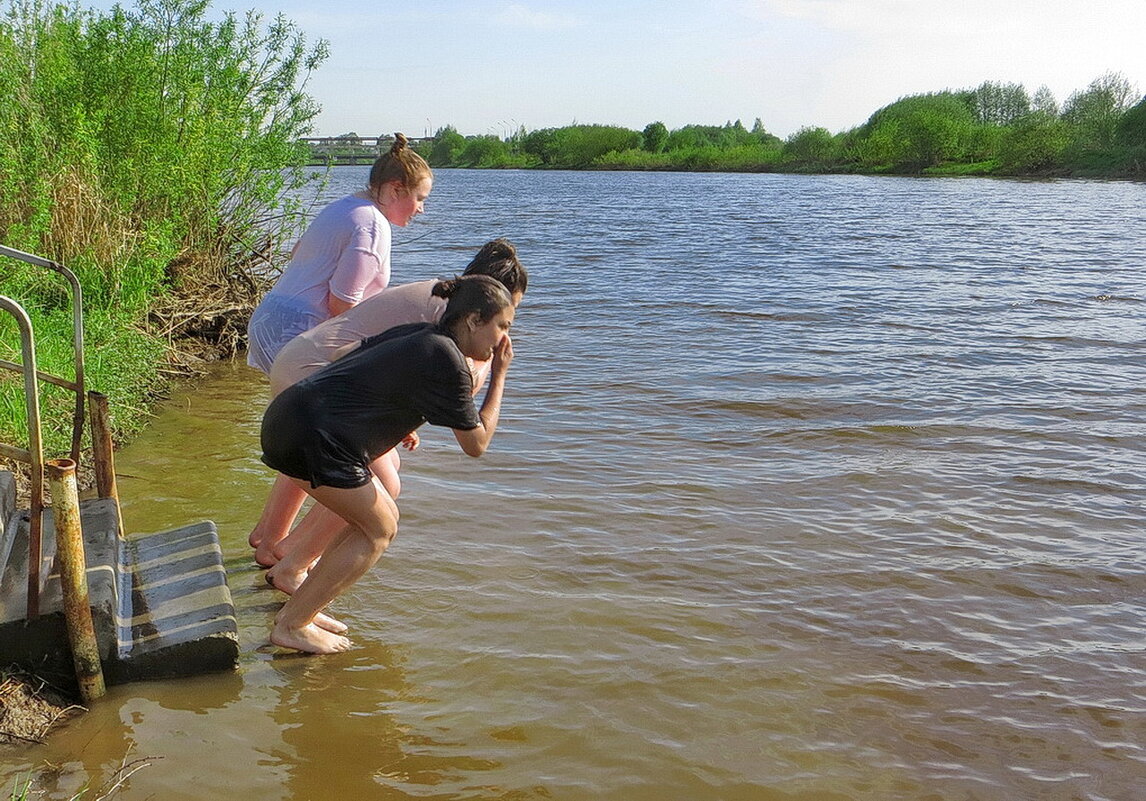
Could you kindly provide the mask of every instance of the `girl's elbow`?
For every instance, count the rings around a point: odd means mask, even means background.
[[[468,456],[476,458],[482,456],[486,450],[486,445],[478,442],[467,442],[462,444],[462,450]]]

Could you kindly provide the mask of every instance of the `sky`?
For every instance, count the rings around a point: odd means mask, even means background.
[[[1146,91],[1146,0],[602,0],[426,0],[400,3],[376,0],[214,0],[213,11],[258,9],[270,17],[282,12],[312,40],[327,39],[332,53],[306,87],[323,108],[315,123],[315,135],[403,133],[421,137],[449,124],[465,135],[509,133],[579,123],[611,124],[639,130],[656,120],[673,129],[689,124],[719,125],[739,119],[749,128],[758,117],[768,131],[784,138],[803,127],[818,126],[836,132],[861,124],[876,110],[908,94],[975,87],[986,81],[1023,84],[1030,93],[1045,85],[1060,103],[1107,72],[1119,72],[1141,93]],[[112,3],[80,3],[105,8]]]

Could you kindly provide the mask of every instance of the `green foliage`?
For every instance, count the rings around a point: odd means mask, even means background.
[[[673,157],[666,153],[654,153],[644,149],[630,149],[623,151],[612,151],[600,157],[593,165],[597,168],[611,170],[662,171],[674,169]]]
[[[646,126],[642,133],[642,146],[644,150],[650,153],[663,153],[669,136],[668,128],[661,121],[655,121]]]
[[[456,159],[457,165],[465,167],[491,167],[500,166],[508,156],[508,148],[505,142],[493,135],[485,135],[467,139]]]
[[[541,165],[556,168],[574,169],[590,167],[598,158],[612,151],[621,151],[640,148],[642,138],[640,133],[623,127],[598,125],[572,125],[566,127],[544,129],[527,134],[522,138],[521,147],[524,152],[535,157]]]
[[[917,171],[949,161],[965,160],[971,143],[976,121],[972,108],[973,98],[970,93],[944,92],[905,97],[873,114],[860,133],[857,149],[861,166],[878,170]]]
[[[1144,98],[1125,113],[1119,123],[1117,135],[1118,145],[1122,153],[1123,171],[1140,177],[1146,176],[1146,98]]]
[[[782,144],[780,138],[767,132],[760,118],[756,118],[751,133],[756,138],[765,146],[774,149],[778,149]]]
[[[448,166],[457,164],[460,155],[466,143],[465,138],[452,126],[447,126],[435,132],[434,141],[430,153],[427,159],[431,166]]]
[[[1118,143],[1129,147],[1146,148],[1146,97],[1145,97],[1125,113],[1119,122],[1117,130],[1117,139]]]
[[[1084,153],[1108,149],[1115,144],[1120,120],[1136,98],[1136,94],[1128,81],[1118,73],[1107,73],[1091,83],[1086,90],[1072,94],[1064,106],[1062,118],[1070,134],[1070,152],[1076,157]]]
[[[1031,100],[1022,84],[1002,84],[990,82],[984,82],[972,92],[972,109],[978,122],[985,125],[1006,126],[1031,112]]]
[[[786,163],[809,170],[828,170],[838,159],[838,146],[835,137],[823,127],[805,127],[790,136],[785,142],[783,148],[783,158]]]
[[[727,123],[723,126],[687,125],[670,133],[664,147],[669,151],[714,147],[720,149],[727,149],[746,145],[760,141],[760,135],[751,133],[738,120],[734,123]]]
[[[1050,170],[1060,164],[1069,139],[1066,127],[1055,115],[1036,111],[1017,120],[1002,132],[997,151],[1001,171],[1007,174],[1024,174]]]
[[[492,137],[464,139],[450,127],[438,133],[442,154],[455,166],[535,166],[580,169],[687,170],[905,173],[937,175],[1140,174],[1146,161],[1146,100],[1128,110],[1132,90],[1121,76],[1107,74],[1070,99],[1061,115],[1053,94],[1043,85],[1031,96],[1022,85],[986,82],[973,89],[906,96],[875,112],[864,125],[835,135],[821,127],[803,127],[783,141],[768,132],[758,117],[749,131],[737,120],[720,126],[688,125],[670,131],[659,121],[647,124],[641,133],[617,127],[578,125],[521,132],[503,142]],[[1092,143],[1082,149],[1080,140]]]
[[[0,4],[0,243],[59,261],[78,273],[91,326],[108,326],[102,341],[118,357],[105,363],[96,358],[88,380],[93,388],[115,387],[136,400],[164,358],[163,347],[142,334],[148,312],[158,297],[236,281],[235,269],[278,238],[292,235],[298,219],[283,199],[287,191],[303,182],[306,151],[300,141],[318,108],[303,91],[309,75],[327,55],[324,41],[310,47],[296,26],[281,16],[266,22],[258,12],[228,13],[218,22],[207,21],[208,0],[139,0],[134,8],[102,12],[45,0],[6,0]],[[14,262],[0,264],[4,290],[36,313],[38,342],[70,341],[70,320],[56,313],[67,303],[58,278]],[[46,352],[43,369],[67,375],[69,367]],[[176,272],[169,268],[175,260],[195,268]]]
[[[1049,88],[1043,85],[1036,91],[1031,100],[1031,108],[1032,112],[1038,112],[1053,117],[1057,117],[1060,112],[1058,104]]]

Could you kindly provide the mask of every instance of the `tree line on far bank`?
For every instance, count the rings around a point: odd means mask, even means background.
[[[662,122],[652,122],[640,131],[608,125],[579,125],[518,132],[509,137],[461,135],[452,125],[439,129],[422,150],[432,165],[475,168],[528,168],[958,175],[1146,177],[1146,101],[1119,73],[1107,73],[1071,95],[1061,107],[1045,87],[1030,95],[1022,85],[986,82],[974,89],[941,91],[904,97],[876,111],[860,126],[834,134],[821,127],[804,127],[784,140],[767,132],[759,118],[749,130],[738,120],[721,126],[689,125],[670,131]]]

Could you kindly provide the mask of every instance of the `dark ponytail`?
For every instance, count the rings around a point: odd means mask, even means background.
[[[487,322],[499,312],[512,305],[512,300],[505,286],[492,278],[482,275],[471,275],[440,281],[433,286],[431,295],[447,299],[447,306],[438,323],[438,328],[449,333],[458,322],[473,313],[477,312],[479,322]]]
[[[518,259],[515,246],[507,239],[499,238],[486,243],[478,252],[465,269],[463,275],[486,275],[500,282],[512,294],[525,293],[528,281],[528,273]]]

